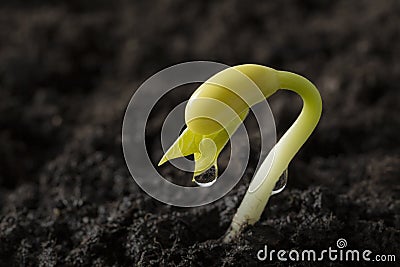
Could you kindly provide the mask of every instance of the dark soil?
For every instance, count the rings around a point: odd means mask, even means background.
[[[5,0],[0,2],[0,266],[245,266],[272,263],[257,261],[256,253],[266,245],[272,249],[325,249],[336,246],[336,239],[345,238],[350,249],[369,249],[375,254],[395,254],[400,261],[400,167],[400,104],[400,4],[399,0],[377,1],[296,1],[136,1],[37,1]],[[254,169],[255,154],[242,182],[225,197],[211,204],[197,208],[175,208],[154,200],[138,188],[127,170],[121,149],[121,130],[124,111],[134,90],[147,78],[163,68],[177,63],[199,59],[216,61],[228,64],[257,63],[302,74],[314,82],[320,90],[324,103],[323,115],[318,128],[290,166],[288,185],[282,193],[272,197],[260,221],[248,229],[233,244],[223,244],[220,240],[244,194]],[[282,134],[295,119],[301,107],[301,101],[294,94],[281,92],[270,100],[277,124],[278,134]],[[148,138],[159,138],[159,132],[150,129]],[[155,159],[161,155],[159,148],[152,148]],[[175,96],[180,102],[186,97],[185,92]],[[325,265],[345,265],[349,263],[326,262]],[[167,104],[160,112],[160,116],[169,112]],[[309,262],[300,262],[293,265],[314,265]],[[179,173],[170,167],[171,176]],[[275,262],[276,266],[288,263]]]

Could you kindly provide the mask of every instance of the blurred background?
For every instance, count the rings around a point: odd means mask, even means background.
[[[189,265],[226,266],[257,265],[256,252],[267,243],[279,248],[325,248],[344,237],[355,248],[365,248],[377,252],[397,253],[400,242],[400,169],[399,131],[400,33],[400,1],[326,1],[307,0],[259,1],[38,1],[5,1],[0,2],[0,266],[133,266]],[[289,167],[289,184],[284,192],[272,198],[259,223],[246,231],[237,243],[225,245],[217,239],[224,234],[251,178],[251,165],[241,184],[226,197],[210,205],[193,209],[174,208],[153,200],[137,187],[126,168],[121,147],[121,130],[124,111],[135,89],[150,76],[168,66],[191,60],[210,60],[230,65],[255,63],[298,73],[312,80],[320,90],[324,103],[324,110],[319,127]],[[300,98],[288,92],[281,92],[269,99],[280,137],[296,118],[301,108]],[[158,139],[159,133],[149,130],[150,137]],[[175,96],[183,99],[188,95],[184,93]],[[169,111],[167,105],[160,113]]]

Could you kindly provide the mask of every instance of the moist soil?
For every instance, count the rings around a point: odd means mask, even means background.
[[[286,266],[288,262],[257,260],[257,252],[267,244],[269,249],[335,249],[338,238],[345,238],[349,249],[371,250],[374,254],[394,254],[399,262],[400,222],[399,86],[400,82],[400,5],[398,0],[378,1],[295,1],[137,1],[18,1],[4,0],[0,5],[0,266],[254,266],[261,265]],[[289,166],[288,184],[283,192],[272,197],[259,222],[248,228],[232,243],[224,244],[221,240],[249,184],[258,158],[259,134],[249,125],[252,148],[249,166],[237,186],[226,196],[208,205],[195,208],[177,208],[154,200],[140,189],[131,177],[124,160],[121,144],[122,121],[127,104],[137,87],[150,76],[168,66],[190,60],[209,60],[230,64],[257,63],[302,74],[317,84],[323,99],[323,114],[317,129]],[[301,110],[301,101],[295,94],[281,91],[269,99],[276,123],[279,138],[293,122]],[[147,140],[159,140],[162,120],[176,103],[187,100],[192,90],[176,90],[162,102],[147,126]],[[170,177],[189,177],[168,164],[159,171]],[[149,156],[156,161],[162,154],[161,148],[148,141]],[[324,266],[352,265],[352,262],[325,261]],[[316,262],[289,262],[294,266],[314,266]]]

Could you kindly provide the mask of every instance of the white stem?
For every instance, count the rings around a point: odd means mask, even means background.
[[[320,95],[316,87],[310,81],[299,75],[290,72],[278,71],[278,77],[280,84],[280,88],[293,91],[300,95],[303,101],[303,108],[298,118],[269,153],[267,157],[255,175],[233,219],[230,227],[223,241],[228,242],[235,238],[242,230],[247,225],[252,225],[259,220],[274,187],[279,178],[288,166],[289,163],[311,134],[318,122],[322,111],[322,103]]]

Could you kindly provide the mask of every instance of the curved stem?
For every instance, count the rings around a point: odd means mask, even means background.
[[[273,189],[279,178],[295,155],[311,134],[320,119],[322,108],[322,103],[320,95],[316,87],[309,81],[303,77],[293,73],[282,71],[278,71],[277,75],[280,83],[280,88],[290,90],[300,95],[303,101],[303,107],[301,112],[297,119],[270,152],[255,175],[233,219],[230,227],[223,241],[228,242],[238,235],[244,226],[256,223],[259,219],[267,203]]]

